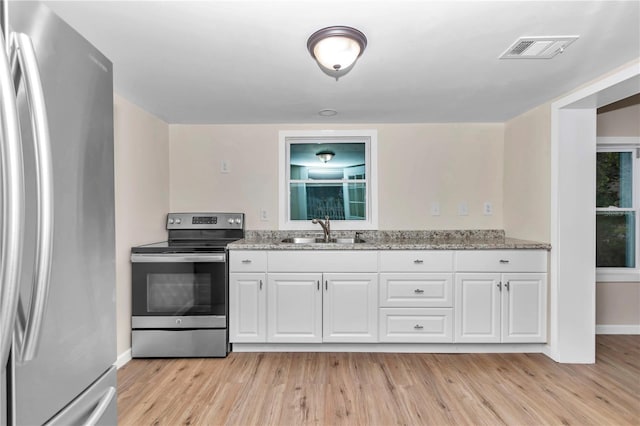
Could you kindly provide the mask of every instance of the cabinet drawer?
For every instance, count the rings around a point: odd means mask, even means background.
[[[390,250],[390,251],[380,251],[380,270],[384,272],[447,272],[453,270],[453,251],[439,251],[435,250],[431,251],[426,250],[408,251],[398,251]]]
[[[231,250],[229,253],[229,270],[232,272],[266,272],[267,266],[267,254],[263,251],[255,251]]]
[[[379,301],[381,307],[452,307],[453,281],[453,274],[421,273],[380,273]]]
[[[461,272],[547,272],[547,252],[543,250],[488,250],[484,251],[474,250],[456,252],[456,271]]]
[[[453,343],[453,313],[451,308],[436,308],[430,309],[408,308],[381,308],[379,319],[379,341],[384,342],[413,343]]]
[[[348,251],[338,250],[334,251],[318,250],[307,250],[305,251],[268,251],[268,258],[269,272],[377,272],[377,252],[373,251]]]

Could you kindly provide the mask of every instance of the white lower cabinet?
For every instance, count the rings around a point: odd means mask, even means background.
[[[268,275],[267,334],[267,341],[277,343],[362,342],[377,342],[377,274],[371,273],[278,273]]]
[[[266,273],[231,273],[229,283],[229,334],[230,342],[266,342],[267,328],[265,319],[266,313]]]
[[[455,342],[466,343],[533,343],[546,341],[546,273],[457,273],[455,279]]]
[[[427,250],[401,251],[322,251],[245,251],[239,250],[230,252],[229,309],[229,335],[232,343],[403,343],[546,343],[547,315],[547,252],[543,250],[470,250],[448,251]]]

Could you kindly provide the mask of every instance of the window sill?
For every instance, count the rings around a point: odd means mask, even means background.
[[[640,269],[607,268],[596,268],[596,282],[640,282]]]

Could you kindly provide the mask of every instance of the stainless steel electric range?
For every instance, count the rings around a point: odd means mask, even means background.
[[[168,241],[140,246],[132,248],[132,354],[133,358],[144,357],[225,357],[229,351],[228,334],[228,272],[226,244],[244,238],[244,213],[170,213],[167,217]]]

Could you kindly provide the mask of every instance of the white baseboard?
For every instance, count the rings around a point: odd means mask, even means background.
[[[126,364],[132,359],[132,355],[131,348],[129,348],[129,349],[122,353],[118,356],[115,364],[117,368],[118,369],[122,367]]]
[[[596,334],[616,334],[635,335],[640,334],[640,324],[636,325],[633,324],[629,325],[596,325]]]

